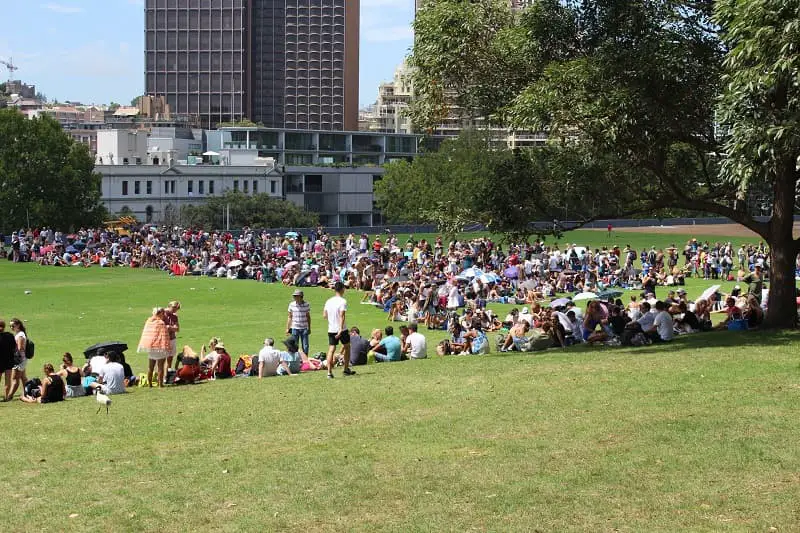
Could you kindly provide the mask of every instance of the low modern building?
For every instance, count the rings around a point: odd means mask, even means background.
[[[147,222],[160,222],[179,213],[182,206],[200,204],[210,197],[233,190],[249,194],[266,193],[277,198],[282,198],[308,210],[318,213],[322,224],[331,227],[366,226],[378,222],[379,216],[374,209],[373,184],[382,177],[384,169],[380,167],[356,167],[348,168],[301,166],[228,166],[207,164],[162,166],[146,165],[98,165],[95,170],[102,175],[102,200],[111,213],[132,212],[139,220]]]
[[[381,220],[374,206],[374,184],[384,173],[383,164],[396,159],[412,159],[417,153],[420,137],[413,135],[374,134],[363,132],[337,132],[286,130],[262,128],[227,128],[220,130],[192,130],[155,127],[151,132],[124,130],[106,130],[98,132],[98,152],[96,169],[102,176],[102,200],[111,213],[132,212],[143,222],[160,222],[178,215],[182,206],[202,203],[209,197],[235,190],[248,194],[267,193],[319,214],[321,223],[330,228],[379,224]]]
[[[232,160],[238,153],[247,152],[249,157],[273,158],[279,165],[294,166],[323,165],[351,165],[355,166],[370,165],[378,166],[396,160],[413,158],[418,152],[421,136],[413,135],[364,132],[337,132],[306,130],[293,130],[253,127],[233,127],[206,131],[207,150],[219,152],[224,160]]]

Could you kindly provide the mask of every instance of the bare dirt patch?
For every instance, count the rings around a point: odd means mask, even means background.
[[[656,226],[632,227],[614,227],[613,232],[648,233],[675,234],[693,235],[714,236],[743,237],[756,237],[758,235],[740,224],[730,224],[692,225]],[[800,235],[800,222],[795,222],[793,232],[796,238]],[[598,231],[605,231],[607,230],[599,227]]]

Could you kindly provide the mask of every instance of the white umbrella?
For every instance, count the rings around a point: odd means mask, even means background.
[[[482,275],[483,273],[480,269],[474,268],[468,268],[461,273],[460,276],[471,279]]]
[[[227,266],[228,268],[232,268],[239,267],[244,263],[242,261],[237,259],[238,260],[233,260],[228,263]]]
[[[208,151],[202,154],[204,156],[220,156],[220,154],[216,152],[212,151]]]
[[[597,299],[598,295],[592,292],[583,292],[573,297],[573,301],[579,301]]]
[[[717,284],[711,286],[704,291],[698,299],[707,300],[720,289],[721,285]]]

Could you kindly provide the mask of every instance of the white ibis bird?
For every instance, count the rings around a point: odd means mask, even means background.
[[[105,406],[108,414],[109,412],[109,407],[112,402],[109,396],[103,393],[97,388],[95,391],[95,396],[96,400],[100,405],[98,409],[97,413],[99,413],[103,405]]]

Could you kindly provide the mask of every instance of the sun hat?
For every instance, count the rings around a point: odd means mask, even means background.
[[[224,343],[221,341],[220,341],[215,345],[214,349],[225,349]]]
[[[304,295],[303,291],[298,289],[299,290],[295,290],[292,295],[293,297],[296,296],[302,296]]]

